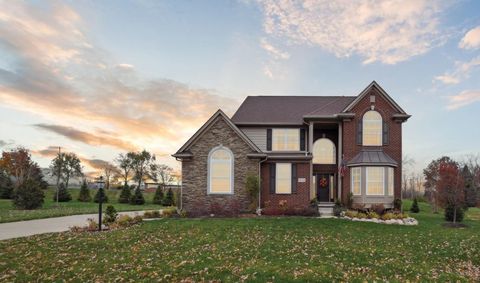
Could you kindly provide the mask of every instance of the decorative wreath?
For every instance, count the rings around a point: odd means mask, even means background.
[[[327,187],[328,183],[326,178],[324,177],[322,177],[319,182],[320,186],[323,187]]]

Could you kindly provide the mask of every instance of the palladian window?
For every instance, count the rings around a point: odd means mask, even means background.
[[[227,147],[220,146],[213,149],[210,153],[208,159],[208,173],[209,177],[208,194],[233,194],[233,169],[234,159],[233,154]]]
[[[376,111],[371,110],[365,113],[363,117],[363,140],[362,142],[364,146],[382,146],[382,126],[383,124],[381,115]]]
[[[316,141],[313,145],[313,163],[316,164],[335,164],[336,162],[336,149],[334,143],[329,139],[325,138],[321,138]]]

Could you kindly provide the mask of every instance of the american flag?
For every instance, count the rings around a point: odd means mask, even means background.
[[[344,176],[347,170],[347,168],[346,163],[344,158],[344,154],[342,154],[342,158],[339,166],[339,172],[342,178]]]

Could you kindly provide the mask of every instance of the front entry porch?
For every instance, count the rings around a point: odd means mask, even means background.
[[[313,173],[313,179],[315,186],[316,198],[318,202],[328,203],[329,202],[334,202],[335,196],[336,187],[335,176],[337,174],[331,173]]]

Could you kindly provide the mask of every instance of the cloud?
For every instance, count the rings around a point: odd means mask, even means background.
[[[464,80],[469,78],[471,71],[480,65],[480,56],[466,62],[461,62],[459,61],[455,62],[455,68],[452,72],[448,72],[442,75],[434,77],[434,80],[440,81],[445,84],[457,84]]]
[[[446,36],[439,28],[439,19],[441,12],[448,6],[441,2],[424,0],[398,1],[394,0],[386,1],[354,1],[346,0],[333,2],[328,0],[308,1],[283,1],[267,0],[260,2],[264,16],[264,29],[267,35],[273,38],[284,38],[289,45],[300,45],[317,46],[339,57],[348,57],[354,55],[358,55],[363,58],[363,63],[381,62],[387,64],[394,64],[407,60],[412,57],[426,53],[431,49],[444,43]],[[262,44],[263,48],[270,52],[268,44]],[[275,49],[274,54],[281,52]]]
[[[458,47],[465,49],[475,49],[480,48],[480,26],[479,26],[475,28],[474,28],[467,32],[460,42]]]
[[[289,53],[282,51],[278,49],[272,45],[264,38],[262,38],[260,42],[261,47],[267,51],[269,53],[276,59],[287,59],[290,57]]]
[[[465,90],[467,91],[463,91],[459,94],[448,97],[449,103],[447,106],[448,111],[449,110],[455,110],[460,108],[471,104],[476,102],[480,102],[480,90]]]
[[[40,124],[33,125],[40,129],[52,132],[63,136],[69,139],[91,145],[98,146],[102,146],[106,145],[115,147],[119,149],[129,151],[134,151],[138,149],[133,145],[120,139],[113,137],[113,135],[107,135],[106,132],[93,134],[70,127],[62,126],[58,125]]]
[[[122,149],[160,147],[160,151],[173,152],[204,122],[219,108],[231,114],[240,101],[223,96],[213,89],[192,88],[187,84],[164,78],[146,80],[140,77],[131,64],[115,62],[110,54],[98,46],[88,38],[82,18],[70,7],[59,2],[47,5],[43,1],[41,9],[33,4],[18,1],[14,2],[0,2],[0,51],[11,64],[0,64],[0,101],[17,109],[37,114],[57,124],[60,119],[63,125],[43,125],[43,129],[51,131],[90,145],[107,144]],[[94,128],[105,129],[113,135],[105,136],[96,131],[80,132],[70,126],[82,125],[83,129]]]
[[[8,146],[14,144],[14,141],[12,140],[4,141],[6,140],[0,140],[0,148]]]

